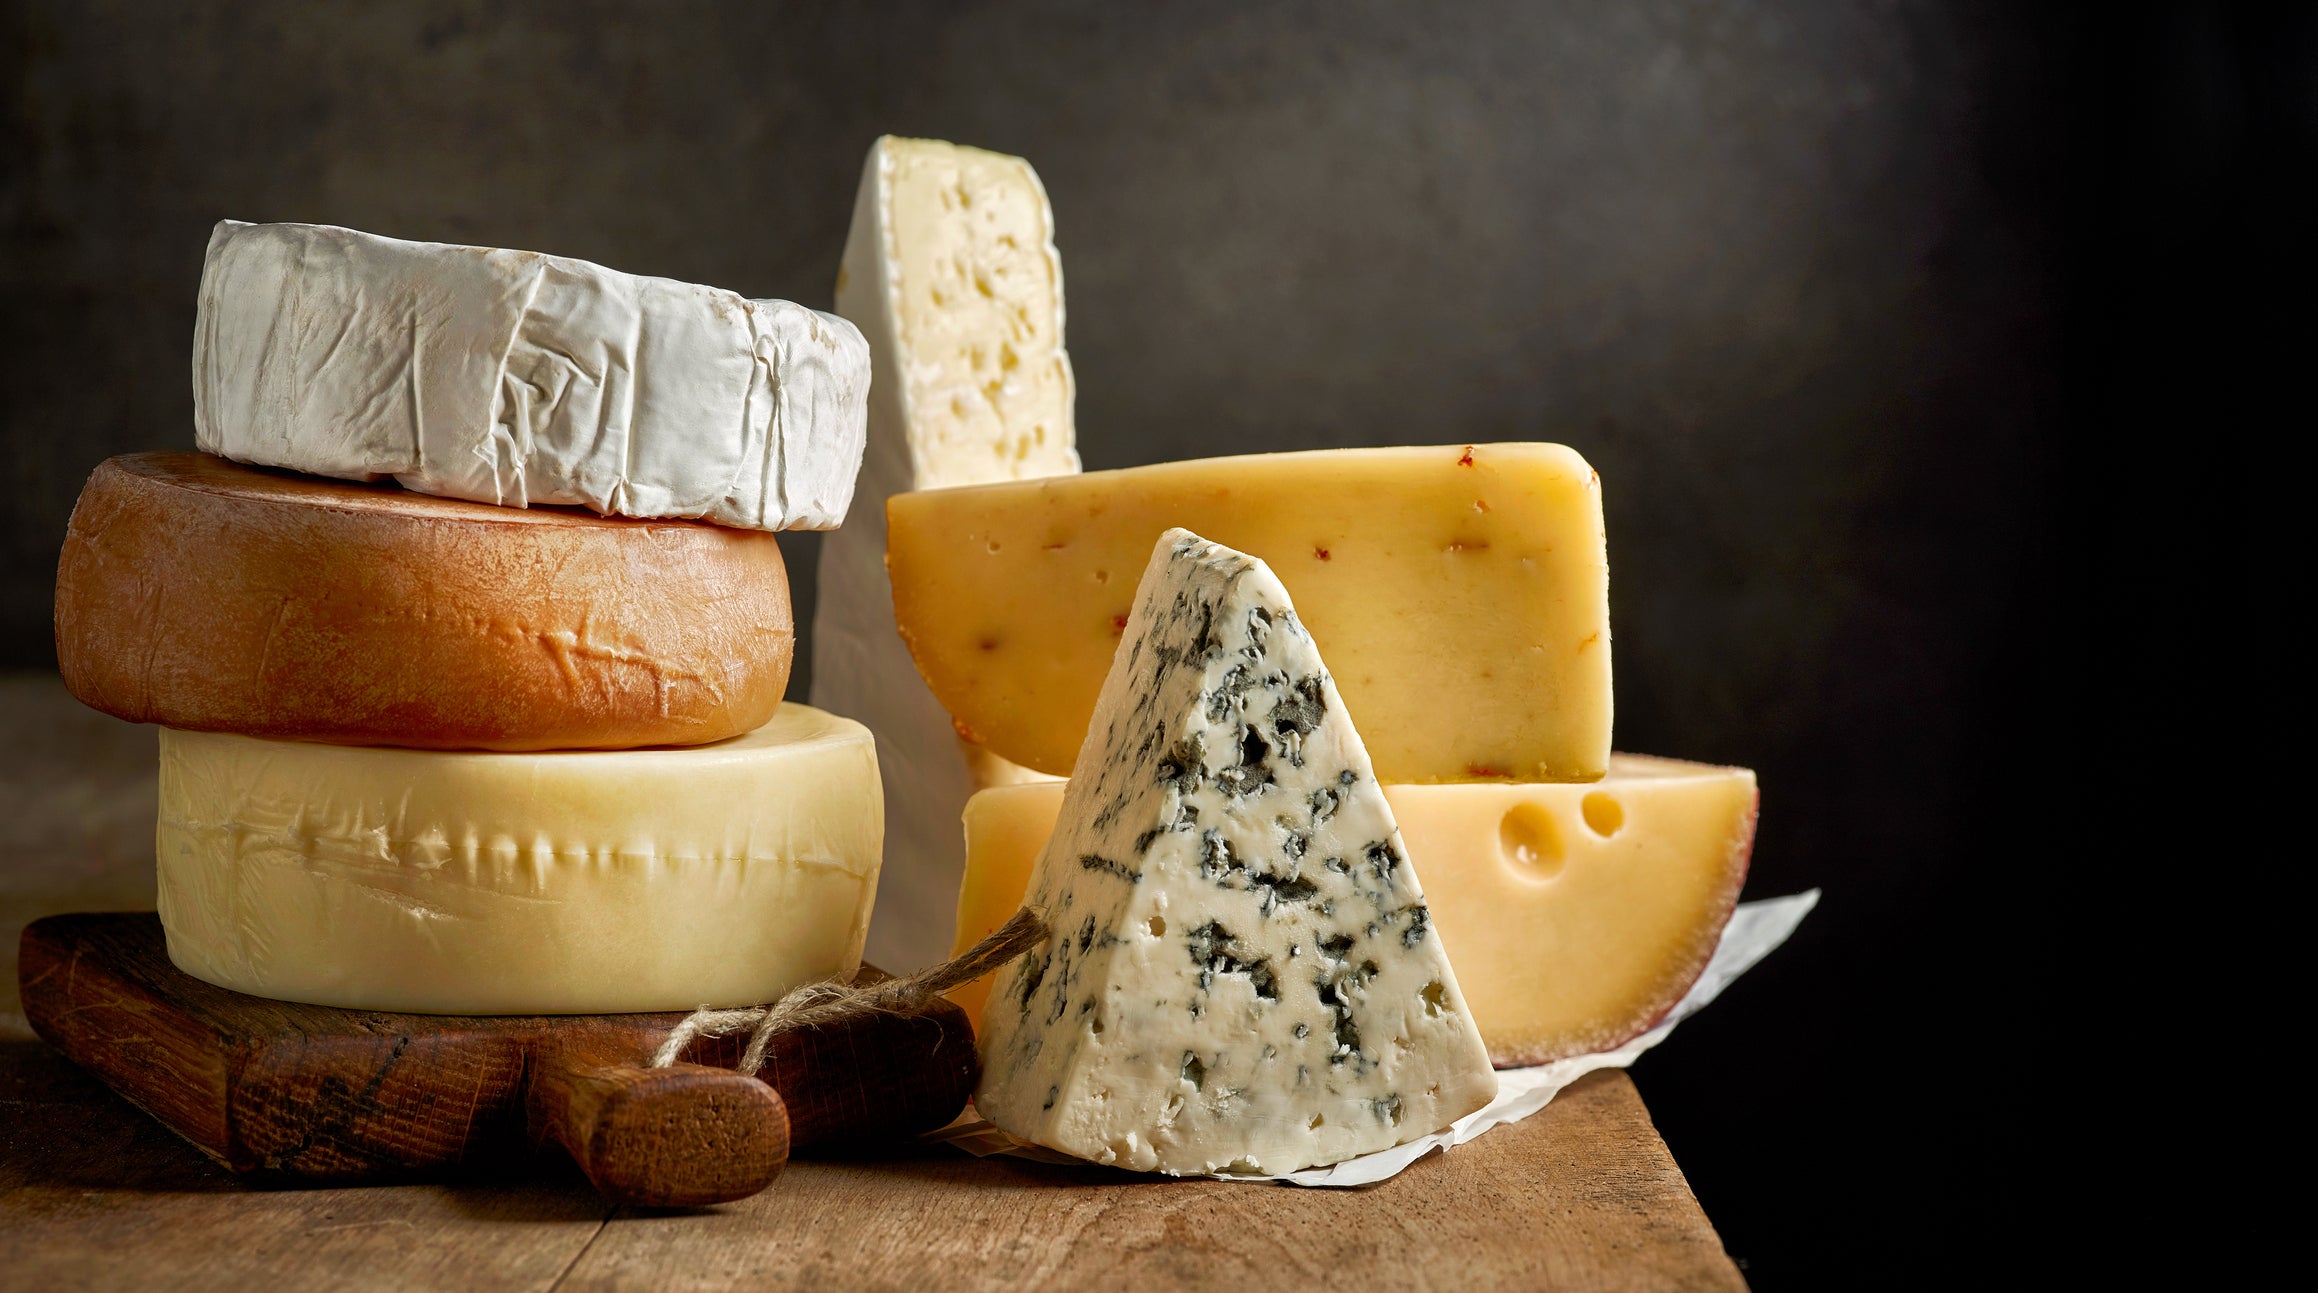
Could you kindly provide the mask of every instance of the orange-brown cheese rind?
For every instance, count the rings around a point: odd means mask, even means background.
[[[698,523],[618,520],[561,508],[510,509],[241,466],[203,453],[167,452],[121,456],[98,466],[74,509],[60,562],[56,598],[57,657],[69,689],[86,704],[123,718],[181,728],[336,743],[516,751],[702,744],[753,730],[772,716],[786,687],[795,643],[786,571],[773,534]]]

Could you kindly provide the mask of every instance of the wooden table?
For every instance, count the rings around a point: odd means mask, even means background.
[[[79,710],[49,677],[0,678],[0,923],[9,974],[0,1001],[0,1287],[51,1290],[124,1287],[539,1288],[948,1288],[1223,1287],[1738,1289],[1745,1287],[1624,1073],[1593,1074],[1540,1113],[1375,1186],[1351,1191],[1159,1178],[926,1150],[878,1159],[796,1161],[767,1192],[737,1204],[679,1213],[608,1208],[571,1169],[536,1164],[491,1181],[328,1189],[259,1188],[231,1176],[28,1035],[15,1011],[13,960],[20,925],[47,912],[150,904],[153,734]]]

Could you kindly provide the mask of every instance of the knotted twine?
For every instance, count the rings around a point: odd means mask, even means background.
[[[1030,907],[1019,909],[1002,927],[955,958],[913,974],[862,987],[829,980],[799,986],[770,1005],[736,1009],[698,1009],[676,1026],[654,1054],[650,1067],[670,1067],[696,1037],[726,1037],[746,1031],[752,1034],[736,1071],[752,1076],[762,1067],[771,1039],[785,1032],[839,1022],[871,1014],[918,1015],[929,1009],[937,995],[1000,967],[1047,937],[1048,926]]]

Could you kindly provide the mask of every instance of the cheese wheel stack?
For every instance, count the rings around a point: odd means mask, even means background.
[[[74,695],[109,714],[164,725],[157,857],[161,913],[173,961],[203,980],[259,995],[353,1008],[451,1013],[631,1012],[753,1003],[858,967],[882,854],[882,795],[870,733],[852,721],[783,701],[796,639],[776,528],[830,528],[843,518],[860,460],[869,359],[859,332],[835,316],[531,253],[398,242],[338,228],[224,223],[208,248],[194,358],[198,444],[213,452],[135,454],[100,465],[75,508],[59,567],[56,626],[60,667]]]

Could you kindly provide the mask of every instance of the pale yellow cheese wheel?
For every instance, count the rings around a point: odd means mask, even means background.
[[[159,907],[172,961],[196,978],[253,995],[341,1007],[451,1014],[589,1013],[670,1010],[764,1003],[809,980],[854,975],[871,913],[882,849],[882,795],[871,736],[860,724],[792,703],[754,733],[684,749],[534,753],[448,752],[334,746],[175,730],[162,732],[158,847]]]

